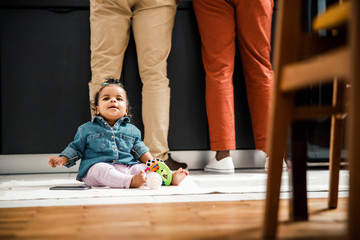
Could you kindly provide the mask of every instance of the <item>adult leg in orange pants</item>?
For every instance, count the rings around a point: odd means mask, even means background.
[[[236,148],[235,137],[233,86],[234,59],[236,48],[236,37],[237,37],[242,60],[249,105],[253,127],[256,149],[265,150],[267,120],[268,116],[270,95],[273,74],[270,61],[270,44],[271,20],[273,5],[272,1],[266,0],[193,0],[193,3],[201,37],[203,62],[206,74],[206,105],[209,125],[210,141],[211,150],[216,151],[216,155],[205,168],[206,171],[229,173],[234,172],[234,165],[229,151]]]

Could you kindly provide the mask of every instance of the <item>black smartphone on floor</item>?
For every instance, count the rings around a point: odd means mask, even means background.
[[[58,186],[50,187],[50,190],[84,190],[91,189],[91,186],[81,185],[73,186],[69,185],[67,186]]]

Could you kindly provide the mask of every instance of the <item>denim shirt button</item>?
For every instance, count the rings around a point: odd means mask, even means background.
[[[117,151],[116,147],[114,150],[115,151]]]
[[[116,162],[116,160],[113,160],[113,162]]]

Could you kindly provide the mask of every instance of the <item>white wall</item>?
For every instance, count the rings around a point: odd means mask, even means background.
[[[65,167],[61,168],[62,167],[53,168],[48,165],[48,157],[59,155],[56,153],[52,154],[46,154],[4,155],[0,155],[0,174],[11,174],[34,173],[43,173],[66,172],[77,172],[79,164],[70,168]],[[265,155],[262,151],[254,150],[235,150],[230,152],[236,168],[262,168],[264,165]],[[215,152],[207,151],[171,151],[172,158],[180,162],[186,162],[188,165],[188,169],[203,169],[206,164],[215,154]]]

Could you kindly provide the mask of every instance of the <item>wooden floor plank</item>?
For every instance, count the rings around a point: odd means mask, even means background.
[[[179,203],[112,205],[45,207],[13,208],[0,208],[0,239],[130,239],[180,239],[184,240],[191,239],[260,239],[261,226],[263,217],[264,201],[260,200],[252,201],[210,202]],[[288,200],[280,200],[280,222],[278,239],[343,239],[345,232],[347,198],[341,198],[337,209],[327,210],[327,199],[309,199],[309,221],[301,222],[289,222],[289,208]]]

